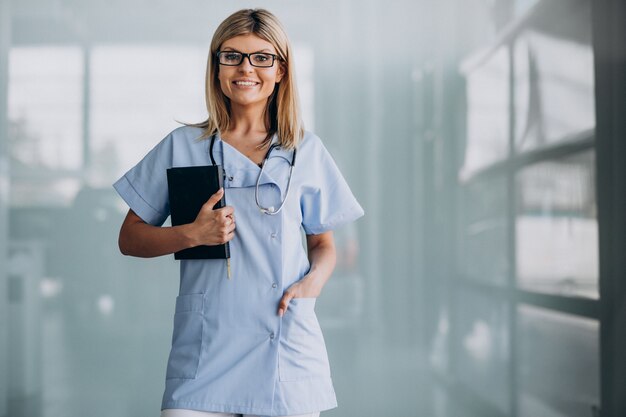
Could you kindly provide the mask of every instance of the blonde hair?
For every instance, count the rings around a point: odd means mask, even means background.
[[[279,57],[276,63],[283,66],[284,74],[268,101],[264,112],[266,127],[268,133],[261,146],[265,146],[276,132],[280,146],[288,149],[292,149],[297,146],[304,134],[304,129],[300,114],[299,101],[292,58],[292,49],[284,29],[276,17],[265,9],[242,9],[232,14],[219,25],[213,36],[208,57],[205,83],[208,118],[204,122],[189,125],[203,128],[204,132],[201,138],[205,139],[217,133],[227,131],[230,125],[230,102],[221,89],[218,77],[219,64],[215,56],[223,43],[229,39],[240,35],[253,34],[271,43],[275,48]]]

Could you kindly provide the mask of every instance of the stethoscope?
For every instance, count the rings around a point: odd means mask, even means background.
[[[259,200],[259,189],[260,181],[265,165],[269,158],[272,150],[281,146],[277,143],[274,143],[270,145],[260,166],[260,171],[257,178],[255,188],[255,201],[257,206],[262,213],[269,215],[274,215],[279,213],[282,209],[289,193],[292,174],[296,159],[296,150],[294,147],[290,166],[289,173],[285,197],[281,199],[281,202],[278,208],[272,206],[268,207],[263,207]],[[213,166],[217,165],[213,156],[213,148],[216,135],[214,134],[211,139],[210,148],[210,156]]]

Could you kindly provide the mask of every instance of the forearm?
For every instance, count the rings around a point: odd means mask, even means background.
[[[310,269],[307,275],[307,281],[314,293],[319,294],[326,283],[332,274],[336,264],[336,252],[333,240],[328,240],[309,247],[308,252],[308,256],[310,264]]]
[[[335,266],[336,260],[336,254],[332,230],[318,235],[307,235],[307,241],[308,257],[310,264],[310,268],[308,272],[302,279],[297,281],[285,291],[279,303],[278,310],[278,315],[282,316],[287,309],[291,299],[295,297],[300,298],[317,297],[321,294],[321,290],[330,277]]]
[[[171,254],[180,250],[192,247],[196,245],[191,236],[189,225],[176,226],[172,227],[159,227],[144,223],[135,223],[124,227],[120,233],[119,242],[120,251],[125,255],[147,258]]]
[[[185,249],[202,245],[214,245],[226,243],[233,238],[235,229],[234,208],[229,206],[214,210],[213,208],[223,195],[223,189],[220,189],[203,205],[194,222],[178,226],[168,227],[159,227],[146,223],[130,208],[121,228],[118,243],[121,252],[125,255],[148,258],[170,254]]]

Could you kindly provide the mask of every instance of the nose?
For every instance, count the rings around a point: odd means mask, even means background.
[[[248,72],[252,70],[253,70],[254,67],[251,64],[250,59],[251,59],[249,55],[247,56],[245,56],[238,68],[242,72]]]

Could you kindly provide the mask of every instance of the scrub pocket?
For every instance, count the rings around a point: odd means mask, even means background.
[[[279,355],[279,381],[294,381],[306,379],[330,377],[330,370],[324,340],[314,309],[316,298],[295,298],[291,300],[288,308],[283,316]]]
[[[196,377],[199,363],[202,344],[203,324],[203,310],[204,294],[189,294],[187,295],[179,295],[176,300],[174,320],[174,327],[172,339],[172,345],[167,366],[166,379],[180,378],[187,379],[192,379]]]

